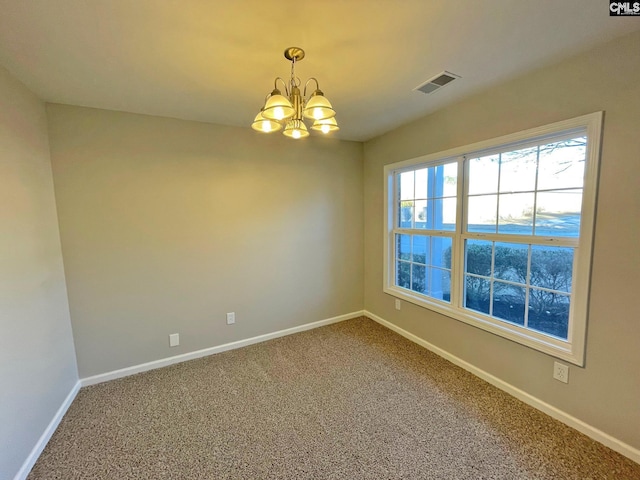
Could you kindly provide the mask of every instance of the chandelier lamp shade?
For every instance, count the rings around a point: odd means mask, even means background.
[[[285,82],[280,76],[275,79],[273,91],[267,95],[264,105],[256,116],[251,127],[258,132],[270,133],[282,130],[285,136],[296,139],[307,137],[309,133],[305,120],[309,121],[311,130],[318,131],[325,134],[340,130],[335,117],[336,113],[331,104],[319,87],[317,79],[313,77],[306,81],[301,93],[301,81],[295,74],[295,64],[304,58],[306,52],[298,47],[290,47],[285,50],[284,55],[287,60],[291,61],[291,73],[289,82]],[[315,88],[307,98],[307,87],[315,82]],[[278,88],[279,80],[283,87],[284,92]]]

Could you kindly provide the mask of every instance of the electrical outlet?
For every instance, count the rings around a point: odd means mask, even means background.
[[[562,364],[558,362],[554,362],[553,378],[559,381],[564,383],[568,383],[569,370],[569,366]]]
[[[399,299],[395,299],[395,308],[396,310],[400,310],[401,308],[401,300]]]
[[[226,321],[228,325],[234,324],[235,322],[235,312],[230,312],[226,314]]]
[[[179,345],[179,334],[177,333],[173,334],[170,334],[169,337],[169,345],[170,347],[174,347]]]

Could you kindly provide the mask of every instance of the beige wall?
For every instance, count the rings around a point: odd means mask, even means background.
[[[613,436],[636,448],[640,448],[640,269],[640,65],[640,34],[634,34],[554,66],[548,67],[483,92],[366,143],[365,150],[365,308],[466,361]],[[552,380],[552,357],[403,301],[402,311],[394,310],[394,298],[382,293],[383,185],[383,165],[479,141],[600,110],[606,111],[599,188],[585,368],[571,366],[569,385]]]
[[[78,380],[64,276],[49,153],[45,105],[0,66],[0,441],[0,478],[13,478]]]
[[[266,137],[249,129],[60,105],[48,105],[52,159],[75,342],[81,378],[361,310],[363,305],[363,229],[362,144],[314,137],[298,143],[280,135]],[[180,347],[168,348],[168,334],[180,333]],[[236,311],[237,324],[227,327],[225,313]]]

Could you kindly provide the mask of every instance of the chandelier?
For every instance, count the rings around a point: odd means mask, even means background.
[[[295,74],[295,64],[303,59],[305,55],[304,50],[298,47],[289,47],[284,52],[285,58],[292,62],[289,84],[279,77],[274,80],[274,89],[267,97],[264,105],[252,123],[252,128],[257,131],[270,134],[284,128],[283,135],[296,139],[306,137],[310,134],[304,120],[305,119],[312,121],[311,128],[324,134],[339,130],[335,117],[336,113],[320,89],[317,79],[313,77],[307,80],[301,93],[301,81]],[[315,82],[315,89],[307,100],[307,88],[311,82]],[[283,84],[285,96],[278,88],[278,80]]]

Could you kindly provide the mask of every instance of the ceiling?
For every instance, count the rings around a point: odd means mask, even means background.
[[[0,0],[0,63],[45,101],[248,127],[273,85],[275,76],[288,77],[291,64],[282,56],[286,46],[304,47],[307,56],[295,68],[302,81],[313,75],[338,112],[339,138],[364,141],[479,90],[625,34],[640,29],[638,18],[609,17],[607,0],[339,0],[283,2],[264,0]],[[463,77],[429,96],[412,89],[445,69]]]

